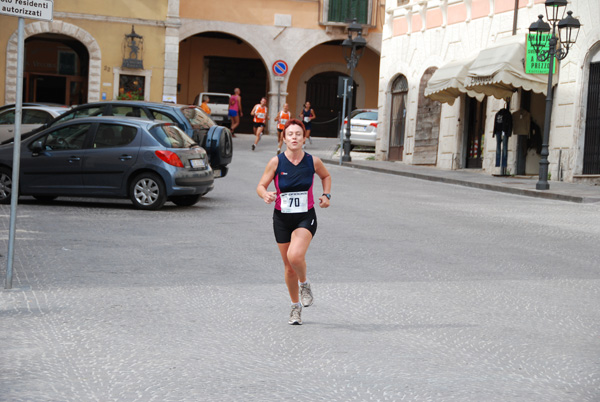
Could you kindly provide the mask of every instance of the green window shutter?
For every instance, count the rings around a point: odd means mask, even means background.
[[[354,18],[356,18],[358,23],[363,24],[368,24],[368,6],[369,0],[329,0],[329,7],[328,18],[329,22],[345,22]]]

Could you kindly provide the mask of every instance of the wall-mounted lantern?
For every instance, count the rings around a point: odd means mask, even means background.
[[[126,34],[123,44],[123,57],[122,68],[137,69],[143,69],[143,59],[142,55],[143,51],[143,37],[135,32],[133,24],[131,34]]]

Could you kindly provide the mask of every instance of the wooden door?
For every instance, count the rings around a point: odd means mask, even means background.
[[[600,63],[595,63],[590,65],[588,92],[586,120],[584,153],[583,174],[600,174]]]
[[[406,106],[408,90],[408,83],[406,77],[400,75],[394,82],[392,86],[392,95],[390,123],[390,136],[388,160],[393,161],[401,161],[403,155],[406,120]]]

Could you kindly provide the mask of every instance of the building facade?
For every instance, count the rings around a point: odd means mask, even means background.
[[[192,103],[200,92],[232,92],[237,86],[242,90],[244,116],[241,123],[250,133],[250,110],[264,95],[269,101],[269,132],[275,132],[273,121],[278,108],[287,102],[294,113],[299,114],[305,101],[310,101],[317,115],[313,129],[316,135],[336,136],[339,125],[337,118],[342,105],[337,96],[337,77],[347,75],[348,71],[340,44],[347,36],[347,18],[357,18],[363,27],[363,35],[367,40],[367,47],[355,74],[355,106],[376,108],[378,98],[378,90],[381,36],[385,12],[385,0],[224,0],[217,2],[202,2],[195,0],[109,0],[99,3],[70,0],[54,0],[54,21],[25,20],[25,54],[24,101],[73,104],[121,98]],[[5,48],[6,62],[0,69],[0,95],[7,104],[16,100],[17,58],[17,17],[0,16],[0,42]],[[288,66],[285,74],[272,70],[276,61],[282,61]]]
[[[168,61],[178,52],[169,50],[168,30],[178,26],[178,9],[165,0],[134,0],[130,1],[108,0],[102,3],[56,0],[54,4],[53,21],[25,20],[25,39],[24,102],[51,102],[70,105],[128,96],[148,100],[161,100],[163,93],[175,95],[176,81],[176,62],[169,66]],[[0,68],[4,70],[0,76],[0,90],[5,103],[14,103],[16,95],[17,61],[17,17],[0,16],[0,40],[5,49],[6,63]]]
[[[388,0],[382,39],[379,90],[379,115],[377,160],[401,160],[406,163],[435,166],[444,169],[476,168],[489,174],[534,175],[538,173],[546,104],[547,74],[526,73],[528,59],[526,35],[529,27],[541,14],[545,16],[544,0]],[[550,180],[593,181],[600,177],[600,77],[600,27],[594,22],[600,15],[600,2],[593,0],[572,0],[567,7],[582,24],[576,44],[565,59],[559,62],[556,69],[549,147]],[[514,130],[507,144],[500,144],[495,133],[496,119],[506,109],[511,113]],[[497,68],[479,76],[473,71],[495,57]],[[502,147],[507,149],[507,167],[503,172],[497,161]]]

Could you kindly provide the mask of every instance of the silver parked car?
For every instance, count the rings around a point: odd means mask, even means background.
[[[351,112],[350,139],[352,146],[360,146],[375,147],[376,143],[378,119],[378,109],[357,109]],[[343,129],[345,134],[347,121],[345,119]]]
[[[61,114],[69,110],[69,107],[60,105],[40,104],[24,104],[22,108],[22,115],[21,134],[26,133],[39,127],[49,122]],[[16,105],[6,105],[0,109],[0,142],[6,141],[14,138]]]

